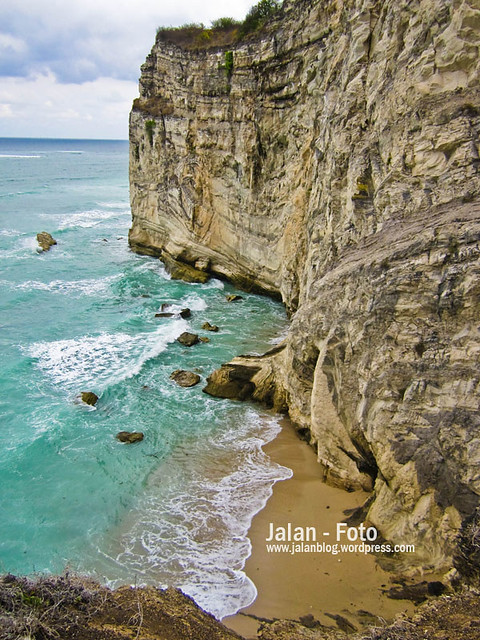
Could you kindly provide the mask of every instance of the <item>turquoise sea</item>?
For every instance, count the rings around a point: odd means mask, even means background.
[[[274,437],[279,428],[276,416],[253,405],[213,399],[201,392],[206,376],[220,364],[241,353],[266,351],[287,329],[283,306],[265,297],[242,293],[243,301],[229,304],[224,297],[235,289],[215,278],[203,286],[170,280],[159,260],[132,254],[126,242],[130,220],[128,185],[128,142],[117,141],[0,139],[0,572],[23,574],[69,570],[90,574],[108,584],[147,584],[178,586],[219,618],[233,613],[256,597],[255,585],[241,571],[251,549],[247,534],[253,515],[264,506],[276,481],[290,476],[291,471],[274,463],[262,452],[262,445]],[[188,390],[177,386],[168,376],[176,369],[192,369],[202,375],[202,383]],[[154,317],[163,302],[193,311],[190,319]],[[211,342],[186,348],[174,340],[186,329],[209,337]],[[48,230],[59,243],[48,252],[37,252],[36,233]],[[114,436],[121,430],[144,432],[144,441],[133,445],[120,444]],[[84,405],[77,397],[81,391],[94,391],[100,398],[95,408]],[[200,330],[206,320],[221,327],[217,334]]]

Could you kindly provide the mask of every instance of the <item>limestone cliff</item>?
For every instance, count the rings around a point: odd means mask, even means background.
[[[480,6],[477,0],[302,0],[285,2],[281,15],[253,39],[232,46],[233,68],[226,68],[226,49],[186,50],[158,39],[141,70],[140,97],[133,105],[130,124],[130,169],[133,222],[130,238],[132,249],[153,255],[167,255],[227,278],[245,288],[281,296],[293,320],[285,347],[256,367],[253,378],[275,380],[269,397],[283,398],[294,421],[309,434],[329,482],[351,489],[361,487],[374,492],[367,517],[390,541],[415,544],[424,565],[447,566],[457,531],[480,502],[479,372],[480,338],[480,198],[479,145],[480,122],[479,59]]]

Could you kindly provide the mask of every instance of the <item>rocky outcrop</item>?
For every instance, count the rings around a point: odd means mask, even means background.
[[[219,398],[239,400],[252,400],[263,403],[268,407],[282,413],[288,412],[286,392],[283,385],[278,384],[278,380],[283,378],[283,372],[280,368],[282,361],[281,355],[286,345],[281,345],[260,356],[239,356],[212,373],[207,379],[207,384],[203,391],[208,394]]]
[[[37,576],[34,580],[9,574],[0,577],[0,626],[3,638],[66,638],[78,640],[151,640],[156,637],[165,640],[244,640],[239,635],[199,608],[191,598],[174,588],[134,587],[123,586],[113,591],[89,578],[67,574],[59,576]],[[478,624],[478,606],[479,590],[466,590],[430,601],[420,606],[412,619],[401,619],[388,626],[372,628],[367,626],[362,632],[345,635],[342,631],[322,625],[310,615],[302,616],[299,621],[290,620],[263,622],[257,635],[260,640],[341,640],[346,637],[355,640],[392,640],[397,637],[406,640],[441,640],[457,638],[480,640],[480,628]],[[366,620],[373,616],[363,611]]]
[[[233,68],[226,74],[224,48],[188,52],[158,39],[141,70],[140,97],[135,102],[130,119],[132,227],[129,240],[133,249],[153,255],[167,254],[192,266],[200,260],[211,274],[229,279],[243,288],[281,296],[293,321],[284,349],[274,357],[274,392],[285,399],[291,417],[315,445],[326,481],[350,489],[363,488],[374,492],[367,518],[392,542],[416,544],[418,562],[433,567],[448,566],[459,528],[480,502],[479,378],[478,374],[480,293],[479,50],[480,9],[474,0],[304,0],[284,2],[283,14],[255,39],[233,46]],[[270,371],[270,364],[261,363],[249,382]]]
[[[203,270],[198,269],[192,266],[174,259],[166,253],[162,253],[161,257],[170,276],[175,279],[193,283],[204,283],[208,281],[209,275]]]
[[[393,624],[366,628],[358,633],[343,633],[342,631],[324,627],[318,623],[314,626],[306,626],[300,622],[288,620],[262,624],[258,634],[259,640],[324,640],[339,640],[347,638],[351,640],[390,640],[398,639],[405,640],[442,640],[453,638],[468,638],[468,640],[480,640],[480,627],[478,623],[478,590],[465,590],[461,593],[456,593],[436,599],[431,600],[419,607],[411,618],[400,617]],[[368,612],[363,611],[366,615],[368,620]]]

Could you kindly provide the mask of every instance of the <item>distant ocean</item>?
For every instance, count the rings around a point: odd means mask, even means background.
[[[224,297],[235,289],[215,279],[204,285],[171,281],[158,260],[130,253],[127,240],[130,217],[128,190],[128,143],[111,141],[0,139],[0,505],[0,572],[24,574],[70,570],[89,574],[109,584],[177,585],[218,618],[231,614],[255,598],[255,586],[241,570],[251,550],[247,534],[253,515],[264,506],[276,481],[290,476],[290,471],[270,461],[260,447],[278,433],[277,417],[255,406],[210,398],[201,391],[206,376],[220,364],[241,353],[264,351],[272,346],[287,326],[283,306],[267,298],[243,293],[243,302],[229,304]],[[194,370],[202,376],[202,383],[190,389],[179,388],[168,376],[176,369]],[[190,319],[154,317],[163,302],[193,311]],[[174,341],[185,329],[210,337],[211,342],[187,348]],[[47,253],[37,253],[36,233],[48,230],[59,243]],[[120,444],[114,436],[121,430],[144,432],[144,441],[133,445]],[[77,402],[80,391],[92,391],[101,397],[95,408]],[[200,328],[205,320],[220,327],[220,332],[208,334]]]

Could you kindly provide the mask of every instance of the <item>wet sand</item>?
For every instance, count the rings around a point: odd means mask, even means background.
[[[252,604],[235,615],[224,619],[223,623],[247,638],[255,638],[259,622],[253,616],[269,619],[296,619],[310,613],[323,624],[334,627],[336,622],[325,613],[343,616],[360,630],[362,624],[381,624],[382,620],[391,620],[400,612],[412,613],[414,606],[407,601],[388,599],[381,590],[391,586],[395,575],[382,571],[371,554],[351,553],[305,553],[268,552],[266,538],[270,536],[271,526],[287,528],[290,522],[293,533],[296,527],[315,527],[317,542],[331,544],[336,542],[337,523],[345,521],[344,511],[362,505],[368,495],[362,492],[349,493],[325,485],[321,480],[321,471],[312,448],[300,440],[288,420],[284,420],[282,431],[275,440],[266,446],[265,450],[273,460],[292,469],[294,475],[291,479],[275,483],[272,496],[263,510],[255,516],[249,534],[252,545],[252,553],[246,563],[245,571],[256,585],[258,596]],[[348,543],[347,537],[342,537],[341,542]]]

